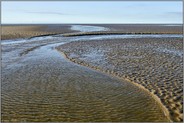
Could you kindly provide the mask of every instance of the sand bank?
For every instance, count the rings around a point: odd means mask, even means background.
[[[1,38],[3,40],[11,39],[22,38],[29,38],[35,36],[47,35],[54,34],[59,34],[72,32],[76,32],[77,31],[70,30],[70,26],[68,25],[61,25],[63,24],[57,25],[50,25],[46,24],[48,25],[2,25],[1,27],[2,31]]]
[[[117,39],[94,41],[86,41],[72,42],[61,46],[58,49],[66,54],[67,57],[72,61],[79,64],[90,67],[94,69],[102,71],[107,73],[138,84],[141,85],[152,93],[156,95],[161,101],[169,111],[171,119],[174,121],[183,121],[183,59],[183,43],[182,38],[144,38],[140,39],[134,38],[136,39]]]
[[[155,25],[148,25],[142,24],[144,25],[127,24],[129,25],[121,24],[87,24],[79,24],[81,25],[73,24],[45,24],[41,25],[2,25],[1,27],[2,31],[1,38],[3,40],[19,38],[29,38],[35,36],[45,35],[54,34],[60,34],[76,32],[80,32],[80,31],[84,32],[99,31],[111,33],[111,32],[116,33],[148,33],[153,34],[151,33],[157,34],[161,33],[170,34],[182,34],[182,26],[177,26],[171,25],[173,26]]]
[[[53,39],[43,39],[43,41],[31,41],[20,43],[4,44],[2,52],[2,93],[2,105],[1,109],[2,113],[2,121],[11,122],[9,121],[20,122],[93,122],[169,122],[168,116],[167,118],[157,102],[148,94],[136,86],[126,81],[102,73],[74,63],[67,60],[59,52],[55,50],[55,47],[64,43],[70,40],[70,38],[60,37],[59,38],[53,37]]]

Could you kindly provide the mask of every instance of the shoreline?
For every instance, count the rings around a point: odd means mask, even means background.
[[[52,35],[61,34],[73,32],[77,32],[79,31],[72,30],[70,29],[70,25],[67,24],[53,25],[48,24],[44,25],[39,25],[41,24],[36,25],[32,25],[26,24],[28,25],[2,25],[1,28],[2,31],[1,36],[1,40],[10,40],[26,38],[41,37],[39,36]]]
[[[152,33],[148,32],[125,32],[127,33],[123,32],[110,31],[104,32],[105,31],[100,31],[98,32],[87,32],[73,33],[66,33],[61,35],[64,37],[68,37],[83,36],[89,36],[93,35],[91,36],[96,35],[158,35],[156,34],[161,35],[168,34],[179,35],[183,35],[179,33],[173,33],[175,32],[169,33],[164,33],[150,32]]]
[[[161,33],[168,34],[183,34],[182,26],[176,26],[178,25],[172,26],[166,26],[158,24],[156,25],[142,24],[34,24],[28,24],[18,25],[15,24],[11,25],[2,25],[1,28],[2,32],[1,36],[1,40],[15,39],[24,38],[28,38],[47,35],[62,34],[67,34],[78,33],[82,33],[78,30],[72,30],[72,25],[77,25],[103,27],[108,29],[110,30],[100,31],[98,33],[100,32],[105,33],[103,32],[110,33],[111,31],[118,34],[122,33],[126,34],[129,33],[133,34],[136,33],[141,34],[139,33],[156,34],[163,34]]]
[[[80,64],[76,62],[71,60],[65,53],[61,51],[56,48],[57,51],[61,53],[61,55],[64,55],[62,56],[71,62],[82,66],[83,66],[96,71],[100,72],[109,76],[111,76],[117,78],[121,80],[124,80],[133,84],[150,95],[158,104],[163,111],[164,115],[168,118],[169,122],[173,122],[171,119],[168,108],[166,108],[166,107],[161,101],[159,97],[151,92],[143,86],[130,80],[131,79],[123,78],[119,77],[114,74],[111,74],[107,72],[100,70],[94,67],[89,66],[82,64]]]
[[[24,120],[34,122],[39,121],[43,122],[50,121],[56,122],[61,121],[78,121],[89,122],[94,121],[102,122],[106,121],[119,122],[129,122],[144,121],[151,122],[155,121],[162,122],[169,122],[168,118],[164,114],[162,110],[155,100],[146,93],[132,84],[121,80],[103,73],[75,64],[62,56],[55,48],[59,44],[49,44],[31,52],[27,55],[23,56],[24,58],[25,67],[18,67],[16,71],[9,70],[5,70],[4,75],[10,75],[8,78],[12,81],[7,81],[5,76],[3,78],[7,85],[11,86],[13,91],[11,93],[6,89],[3,90],[3,121],[20,121]],[[37,114],[35,119],[29,112],[30,111]],[[17,114],[13,118],[8,116],[14,115],[12,113],[16,112]],[[14,80],[15,76],[20,79]],[[57,117],[53,117],[53,111],[54,113]],[[25,47],[24,51],[29,48]],[[29,75],[25,74],[29,71]],[[20,100],[16,100],[18,96]],[[26,105],[28,101],[30,105]],[[60,115],[61,113],[65,113],[64,115]],[[22,46],[29,46],[26,44]],[[38,113],[35,112],[39,109]],[[20,51],[16,52],[20,54]],[[20,63],[19,61],[14,63]],[[16,106],[20,104],[20,107]],[[41,73],[45,73],[47,71],[44,75]]]
[[[57,51],[62,52],[65,56],[65,58],[72,62],[82,66],[84,66],[97,71],[101,72],[105,74],[108,74],[110,76],[117,77],[119,79],[126,80],[124,81],[130,82],[135,85],[141,89],[142,89],[146,92],[156,100],[163,111],[165,116],[168,118],[169,118],[170,121],[172,121],[170,115],[168,108],[162,103],[160,98],[156,95],[150,91],[148,90],[150,89],[145,88],[143,85],[136,83],[130,79],[126,78],[122,78],[115,75],[117,74],[109,73],[107,72],[99,69],[92,66],[84,65],[76,62],[72,60],[68,57],[67,56],[65,53],[56,49]],[[33,36],[35,37],[30,37],[33,38],[38,36]],[[39,35],[38,37],[40,37]]]
[[[76,33],[63,33],[65,34],[59,33],[53,33],[43,34],[31,36],[20,38],[4,38],[3,40],[1,35],[1,39],[2,41],[11,40],[17,40],[26,39],[30,39],[39,37],[50,36],[60,37],[62,35],[64,37],[68,37],[83,36],[88,36],[103,35],[168,35],[166,34],[171,35],[169,34],[174,35],[183,35],[179,33],[152,33],[142,32],[138,33],[134,32],[126,32],[128,33],[120,32],[115,32],[111,31],[109,32],[94,32],[84,33],[80,32]]]
[[[73,63],[78,64],[78,65],[86,67],[93,70],[98,71],[105,74],[106,75],[117,78],[121,80],[123,80],[129,82],[133,84],[137,87],[144,91],[152,97],[150,98],[153,98],[162,110],[164,114],[169,120],[171,122],[173,122],[173,119],[171,113],[172,113],[167,106],[161,101],[162,99],[157,95],[153,92],[148,89],[144,86],[139,83],[136,83],[135,80],[130,79],[132,78],[122,77],[118,76],[116,73],[107,71],[99,68],[98,66],[94,66],[86,63],[86,62],[75,61],[75,59],[71,58],[68,57],[66,53],[61,50],[61,51],[57,49],[57,46],[55,49],[63,54],[65,58],[66,59]],[[58,36],[68,37],[73,36],[75,39],[75,36],[82,36],[105,35],[115,35],[120,34],[124,35],[125,34],[129,35],[134,34],[150,34],[161,34],[159,35],[166,34],[176,34],[181,35],[181,33],[166,33],[162,32],[158,33],[157,31],[156,33],[150,32],[146,32],[145,30],[145,33],[143,32],[123,32],[111,31],[107,31],[89,32],[72,32],[71,28],[69,33],[62,33],[52,34],[54,33],[47,34],[33,35],[35,36],[28,35],[31,37],[26,37],[22,39],[30,39],[38,37],[47,36],[60,37]],[[12,38],[14,39],[9,39],[11,40],[18,39],[16,38]],[[178,120],[177,118],[176,121]],[[2,36],[1,37],[2,39]]]
[[[86,41],[72,42],[62,46],[59,46],[58,49],[66,54],[72,62],[98,70],[111,75],[117,76],[124,79],[126,78],[132,82],[137,83],[142,86],[148,90],[153,94],[157,96],[164,106],[168,109],[170,117],[173,121],[178,122],[183,121],[183,103],[182,88],[183,82],[181,78],[182,76],[181,64],[183,54],[181,50],[182,50],[182,38],[166,38],[160,39],[148,38],[140,39],[134,38],[132,39],[124,39],[120,40],[116,39],[108,39],[92,41]]]

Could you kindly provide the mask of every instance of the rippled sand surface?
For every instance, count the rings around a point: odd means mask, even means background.
[[[87,41],[73,42],[63,45],[57,48],[66,54],[67,58],[76,63],[96,69],[112,75],[117,76],[124,79],[130,82],[137,83],[143,86],[151,92],[159,97],[162,103],[166,106],[170,113],[170,116],[173,121],[183,121],[183,42],[182,38],[138,38],[140,39],[134,38],[136,39],[112,39],[91,41],[85,42]]]
[[[108,122],[113,121],[130,121],[134,122],[149,121],[169,121],[164,112],[160,104],[154,99],[147,92],[128,82],[96,71],[79,65],[69,61],[59,52],[53,47],[58,46],[53,43],[68,41],[70,38],[54,38],[41,41],[26,42],[17,44],[3,44],[2,49],[2,105],[1,109],[2,115],[2,121],[13,121],[20,122],[27,121],[31,122],[56,121],[60,122],[65,121],[104,121]]]
[[[1,38],[3,40],[13,39],[20,38],[29,38],[35,36],[47,35],[52,34],[58,34],[75,32],[77,32],[70,29],[71,25],[61,24],[57,25],[59,24],[36,24],[28,25],[30,24],[26,25],[16,24],[15,25],[11,24],[12,25],[2,25],[1,27],[2,31]]]

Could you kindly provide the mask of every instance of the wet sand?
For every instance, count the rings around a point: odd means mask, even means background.
[[[145,33],[168,33],[179,34],[183,34],[183,26],[181,24],[177,25],[163,24],[100,24],[100,26],[105,27],[111,29],[111,31],[116,32],[127,33],[129,32],[142,33],[140,32]],[[91,24],[92,26],[95,25],[93,26],[98,26],[98,24]]]
[[[62,122],[66,121],[70,122],[75,121],[80,122],[111,122],[115,121],[124,122],[149,122],[163,121],[165,122],[170,121],[167,112],[164,112],[163,107],[147,92],[125,80],[122,80],[112,76],[76,64],[67,60],[62,53],[58,52],[55,47],[62,44],[56,44],[59,43],[66,43],[77,38],[54,37],[51,39],[44,39],[40,41],[35,41],[29,42],[4,44],[2,47],[2,101],[2,121],[26,122],[55,122]]]
[[[14,39],[19,38],[17,39],[24,38],[29,38],[35,36],[49,35],[54,34],[60,34],[72,32],[76,32],[78,31],[70,30],[71,25],[70,27],[70,25],[63,24],[65,25],[59,24],[61,25],[50,25],[46,24],[48,25],[2,25],[1,28],[2,32],[1,37],[2,40]]]
[[[160,97],[158,98],[145,89],[146,85],[151,87],[151,93],[155,89],[152,85],[156,85],[161,91],[162,95],[167,95],[167,88],[170,85],[174,83],[168,84],[170,82],[169,78],[165,78],[165,74],[160,77],[166,79],[166,84],[162,85],[161,86],[156,84],[157,81],[151,84],[149,78],[153,79],[158,71],[152,72],[156,64],[152,65],[152,63],[146,67],[147,74],[142,70],[139,75],[133,72],[139,71],[135,65],[140,65],[138,61],[141,57],[137,56],[139,53],[144,56],[141,49],[137,54],[130,49],[132,49],[131,45],[140,46],[145,42],[149,43],[151,39],[148,41],[139,39],[141,43],[137,45],[135,40],[129,39],[109,39],[97,41],[98,37],[94,35],[87,37],[83,36],[73,37],[64,37],[61,35],[53,36],[9,41],[4,40],[2,44],[2,121],[31,122],[44,122],[48,121],[53,122],[70,121],[85,122],[83,121],[94,122],[111,122],[115,121],[122,122],[162,122],[162,121],[166,122],[170,121],[170,117],[174,121],[181,121],[181,107],[183,107],[183,103],[177,93],[181,94],[181,80],[180,75],[182,72],[180,68],[182,53],[180,52],[182,44],[177,44],[177,49],[171,39],[175,39],[180,42],[179,38],[160,39],[156,38],[157,42],[151,41],[151,45],[155,46],[164,40],[170,40],[171,44],[172,50],[168,49],[170,45],[166,45],[165,49],[157,47],[157,52],[164,52],[170,56],[164,55],[162,56],[168,60],[169,58],[177,57],[174,63],[167,63],[163,68],[164,70],[167,65],[174,65],[172,69],[177,71],[177,75],[173,75],[175,85],[171,95],[175,94],[179,103],[175,104],[176,97],[171,104],[174,108],[170,109],[163,101],[163,100],[159,101]],[[76,33],[77,30],[70,30],[70,26],[66,25],[65,29],[58,27],[58,25],[52,25],[48,28],[37,28],[37,25],[31,32],[27,31],[23,34],[24,30],[28,30],[27,26],[22,31],[17,31],[24,35],[14,38],[15,30],[4,39],[21,38],[36,36],[35,31],[42,30],[40,34],[48,34],[52,34],[56,32],[61,33]],[[150,50],[147,56],[151,55],[154,61],[159,55],[155,59],[154,55],[158,54]],[[168,96],[160,96],[167,100],[168,100]],[[122,45],[127,51],[121,50]],[[83,42],[79,40],[89,41],[87,40],[93,40],[88,42]],[[146,75],[151,75],[146,78],[146,82],[144,81]],[[62,44],[57,50],[54,48]],[[179,62],[179,66],[175,65],[175,62]],[[107,27],[111,30],[115,27]],[[142,65],[147,65],[148,61],[147,61]],[[143,77],[138,76],[144,73]],[[177,35],[177,30],[173,33]],[[127,43],[122,44],[122,40]],[[163,47],[166,43],[161,43]],[[122,54],[130,54],[123,56],[122,58]],[[130,45],[126,44],[130,41]],[[147,48],[143,51],[147,52]],[[171,75],[169,72],[167,77]],[[12,30],[10,28],[6,30]],[[164,73],[166,70],[160,73]],[[140,80],[138,82],[134,80]],[[138,83],[136,85],[132,83]],[[143,61],[148,59],[143,59]]]
[[[72,25],[78,25],[76,24],[53,24],[45,24],[41,25],[37,24],[39,25],[2,25],[1,28],[2,32],[1,37],[2,40],[12,39],[19,38],[29,38],[35,36],[45,35],[54,34],[60,34],[69,33],[80,32],[77,30],[73,30],[70,29]],[[98,31],[98,25],[106,29],[101,32],[105,32],[124,33],[165,33],[165,34],[169,33],[178,34],[182,34],[182,26],[167,26],[161,25],[163,26],[157,25],[148,25],[142,24],[144,25],[128,24],[97,24],[99,25],[91,24],[82,24],[80,25],[87,26],[96,26],[96,27]],[[75,29],[75,27],[73,28]],[[78,27],[76,28],[78,29]],[[86,29],[85,31],[87,31]]]
[[[153,94],[157,96],[170,112],[170,116],[173,121],[183,121],[183,59],[183,38],[137,38],[135,39],[114,39],[86,41],[73,42],[65,44],[57,48],[59,50],[65,53],[65,54],[72,62],[80,64],[91,68],[97,70],[102,71],[105,73],[119,77],[130,82],[135,83],[142,86]]]

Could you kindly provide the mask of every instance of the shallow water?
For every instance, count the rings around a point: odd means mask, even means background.
[[[131,34],[129,35],[105,35],[89,36],[75,36],[74,39],[75,37],[74,41],[83,40],[88,40],[86,41],[93,40],[97,40],[112,39],[121,39],[136,38],[172,38],[177,37],[181,38],[184,36],[180,34],[169,34],[171,35],[167,34],[163,34],[159,35],[158,34],[144,35],[137,34],[133,35],[135,34]]]
[[[50,36],[44,36],[42,37],[36,37],[28,39],[23,39],[9,40],[5,40],[1,41],[1,43],[2,45],[11,44],[26,43],[27,42],[39,41],[47,39],[50,39],[54,37]]]
[[[70,60],[76,63],[89,67],[93,69],[99,70],[111,75],[117,76],[123,79],[126,79],[143,86],[151,92],[158,96],[161,100],[164,105],[168,108],[171,117],[173,121],[183,121],[183,74],[183,61],[182,38],[157,38],[159,39],[151,38],[135,38],[131,39],[117,39],[103,40],[96,40],[88,42],[85,41],[68,43],[61,46],[58,49],[64,52]]]
[[[101,31],[108,31],[109,29],[104,27],[96,26],[92,26],[78,25],[73,25],[71,26],[71,30],[73,30],[83,32],[88,32]]]
[[[91,36],[77,36],[69,38],[67,39],[70,41],[80,41],[85,40],[87,41],[92,40],[96,40],[113,39],[119,39],[136,38],[170,38],[168,37],[172,38],[177,37],[181,38],[184,36],[180,34],[160,34],[162,35],[156,34],[147,35],[133,34],[125,35],[127,34],[123,35],[99,35],[93,36],[95,35]],[[51,39],[56,38],[58,37],[57,34],[55,38],[55,36],[51,36],[35,37],[30,39],[26,39],[12,40],[5,40],[1,41],[1,43],[2,45],[15,44],[30,42],[39,41]],[[59,37],[64,38],[62,36],[62,35],[59,35]]]
[[[159,25],[162,26],[178,26],[182,27],[184,25],[182,24],[168,24],[166,25]]]
[[[65,57],[54,48],[57,46],[72,41],[88,40],[88,36],[85,40],[80,38],[77,40],[76,38],[52,37],[54,38],[45,39],[38,41],[34,40],[17,44],[15,43],[3,44],[2,59],[2,109],[2,120],[5,121],[54,121],[103,121],[125,121],[139,122],[144,121],[168,121],[163,111],[156,101],[147,93],[136,86],[126,81],[118,79],[73,63],[65,59]],[[26,51],[30,51],[23,55],[19,55]],[[38,47],[35,50],[29,50],[34,47]],[[96,36],[91,36],[93,41]]]
[[[183,57],[183,51],[173,49],[161,48],[157,48],[156,51],[161,52],[167,53],[170,54],[177,56]]]

